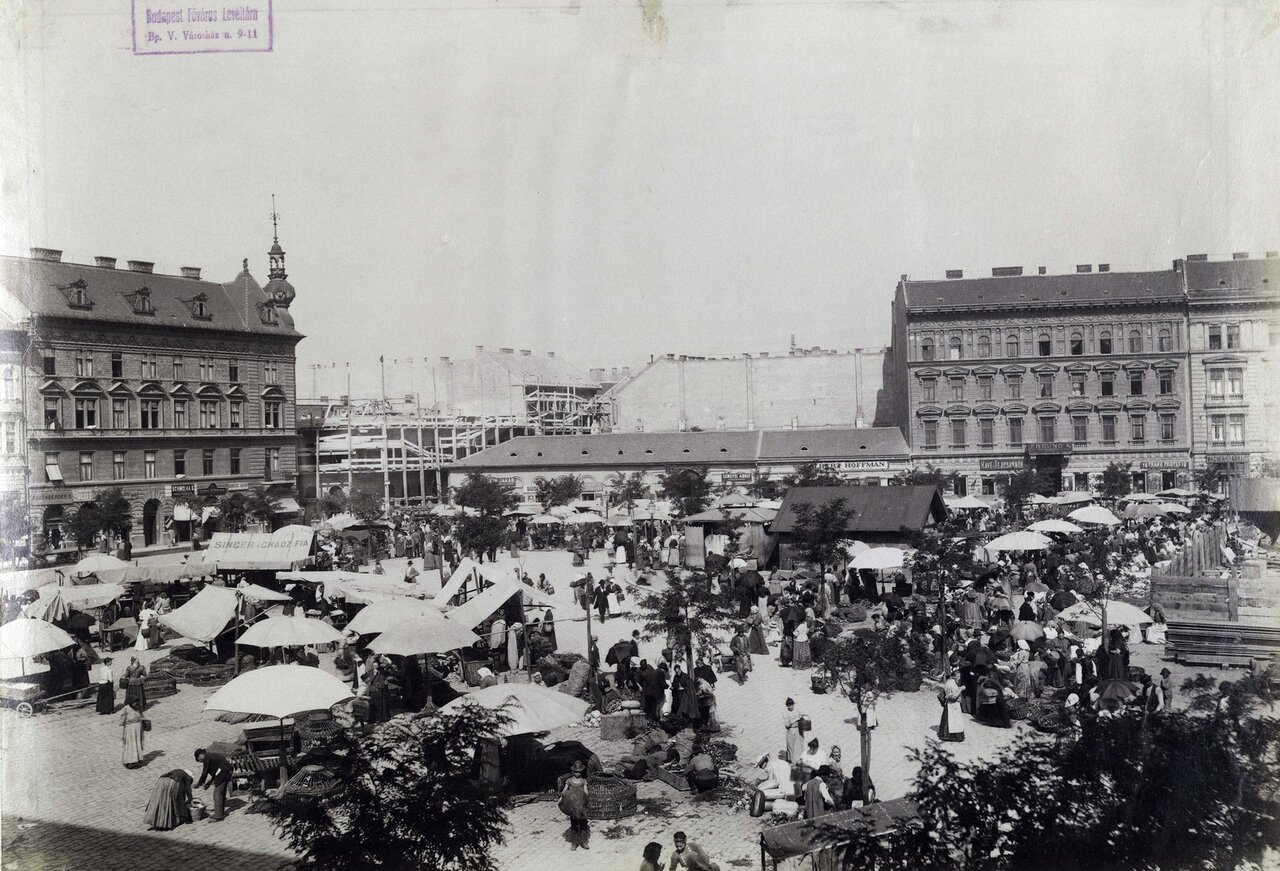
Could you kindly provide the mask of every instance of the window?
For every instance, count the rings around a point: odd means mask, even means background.
[[[6,455],[13,455],[16,451],[16,431],[17,427],[16,423],[11,423],[0,420],[0,449]]]
[[[1141,335],[1138,330],[1131,330],[1128,335],[1128,353],[1140,353],[1142,349]]]
[[[979,398],[983,400],[991,400],[993,397],[993,380],[991,376],[978,376]]]
[[[177,429],[184,429],[188,427],[187,416],[187,400],[178,399],[173,402],[174,427]]]
[[[1131,488],[1132,492],[1139,493],[1146,492],[1146,472],[1131,472]]]
[[[206,429],[214,429],[219,428],[220,424],[219,417],[219,403],[215,400],[200,400],[200,427]]]
[[[1007,376],[1008,394],[1008,398],[1012,400],[1021,399],[1022,376],[1018,374],[1012,374]]]
[[[43,374],[46,376],[56,376],[56,356],[50,352],[46,352],[43,356]]]
[[[270,385],[279,383],[279,372],[278,363],[272,362],[264,361],[263,368],[263,377],[264,383]],[[952,339],[953,348],[958,348],[959,344],[959,338]]]
[[[214,449],[208,448],[202,450],[202,473],[206,476],[212,476],[214,473]]]
[[[938,421],[931,419],[922,421],[923,439],[924,447],[936,449],[938,444]]]
[[[173,454],[174,472],[175,476],[185,476],[186,472],[185,459],[185,450],[175,450]]]
[[[83,482],[92,480],[93,474],[93,453],[90,451],[83,451],[79,453],[79,480]]]
[[[239,382],[239,366],[238,361],[233,360],[228,363],[229,369],[229,373],[228,377],[230,382]]]
[[[953,377],[950,379],[951,395],[951,400],[956,401],[960,401],[964,399],[965,378],[961,377]]]
[[[985,335],[980,335],[977,341],[977,354],[979,358],[989,358],[991,355],[991,341],[989,336]]]
[[[280,469],[280,448],[276,447],[271,447],[266,449],[266,470],[268,479],[278,477]]]
[[[119,379],[124,377],[123,372],[124,368],[123,363],[123,354],[120,352],[112,352],[111,357],[111,377]]]
[[[202,293],[193,298],[192,312],[194,317],[198,319],[211,319],[212,315],[207,303],[208,296]]]
[[[1051,355],[1052,350],[1050,337],[1046,332],[1039,335],[1037,342],[1037,352],[1039,357],[1046,357]]]
[[[932,339],[927,338],[922,340],[921,347],[921,360],[930,361],[934,360],[934,344]]]
[[[952,447],[964,447],[966,436],[966,420],[962,419],[953,419],[951,422],[951,443]]]
[[[1219,369],[1210,369],[1208,375],[1208,395],[1212,397],[1221,397],[1225,395],[1225,370]]]
[[[176,382],[182,382],[184,379],[184,363],[183,358],[179,356],[175,356],[172,360],[172,380]]]
[[[1243,444],[1245,440],[1245,419],[1244,415],[1230,415],[1228,422],[1228,441],[1233,444]]]
[[[1039,417],[1040,437],[1040,442],[1056,442],[1056,418],[1051,416]]]
[[[1018,338],[1015,336],[1009,336],[1006,341],[1006,354],[1008,357],[1015,358],[1020,356],[1020,346]]]
[[[230,474],[235,475],[241,474],[241,449],[237,448],[230,448]]]
[[[1072,425],[1073,443],[1080,444],[1087,442],[1088,436],[1088,418],[1084,416],[1074,416],[1072,419]]]
[[[1083,397],[1085,394],[1085,373],[1073,373],[1070,375],[1071,385],[1071,396],[1076,397]]]
[[[963,477],[957,477],[954,481],[952,489],[955,496],[962,497],[967,495],[967,479]]]
[[[93,378],[93,358],[91,353],[77,351],[75,357],[75,373],[77,377],[84,378]]]
[[[959,360],[963,358],[961,338],[957,336],[952,336],[949,342],[949,359],[954,360]],[[270,383],[276,383],[274,379],[267,382]]]
[[[59,428],[61,425],[61,415],[60,417],[61,404],[60,400],[56,398],[46,398],[44,402],[44,426],[47,428]]]
[[[16,395],[14,368],[10,367],[5,367],[3,374],[3,382],[0,395],[5,399],[13,399]]]
[[[1222,350],[1222,327],[1219,325],[1210,325],[1208,328],[1208,346],[1209,350]]]
[[[1129,379],[1129,392],[1131,396],[1138,396],[1143,395],[1144,389],[1144,373],[1140,371],[1130,372]]]
[[[1160,395],[1173,395],[1173,373],[1169,371],[1158,372],[1158,387]]]
[[[128,417],[127,400],[121,399],[112,399],[112,429],[128,429]]]
[[[1225,443],[1226,439],[1226,415],[1213,415],[1210,419],[1210,440],[1215,443]]]
[[[1073,333],[1070,338],[1069,351],[1072,356],[1082,356],[1084,353],[1084,341],[1083,336],[1079,333]]]
[[[1053,394],[1053,386],[1054,376],[1050,373],[1042,373],[1038,375],[1038,396],[1041,398],[1051,398]]]
[[[1162,352],[1173,351],[1173,344],[1171,332],[1167,329],[1161,329],[1158,334],[1158,350]]]
[[[150,300],[150,292],[149,288],[143,287],[136,291],[132,295],[132,309],[135,314],[148,315],[155,315],[155,309]]]
[[[1023,418],[1011,418],[1008,420],[1009,434],[1009,443],[1013,446],[1018,446],[1023,444]]]
[[[93,399],[75,399],[75,428],[80,429],[96,428],[97,423],[96,413],[97,409],[97,400]]]
[[[152,479],[156,478],[156,460],[157,450],[146,450],[144,453],[144,478],[148,479]]]
[[[1226,345],[1227,349],[1237,349],[1241,347],[1240,338],[1240,326],[1237,324],[1231,324],[1226,326]]]
[[[147,354],[142,357],[140,361],[140,378],[145,379],[154,380],[158,377],[157,372],[158,372],[157,359],[155,354]]]
[[[140,400],[140,427],[143,429],[161,429],[160,400],[148,399]]]
[[[927,402],[932,402],[936,401],[936,378],[926,378],[921,380],[922,388],[922,401]]]
[[[1078,472],[1074,474],[1074,489],[1081,492],[1086,492],[1090,490],[1088,473]]]
[[[59,453],[45,453],[45,466],[47,479],[51,482],[57,483],[64,482],[64,480],[59,463]]]
[[[983,418],[979,420],[979,426],[980,436],[979,441],[980,447],[989,448],[993,447],[994,443],[994,420],[991,418]]]
[[[1100,417],[1102,429],[1102,438],[1104,443],[1114,443],[1116,440],[1116,415],[1103,415]]]
[[[234,400],[229,403],[229,422],[230,428],[237,429],[242,428],[242,401]],[[271,403],[266,404],[271,406]]]
[[[113,480],[123,480],[126,476],[126,451],[113,451]]]
[[[1243,386],[1243,369],[1239,368],[1227,369],[1227,374],[1228,392],[1231,397],[1236,398],[1242,397],[1244,393]]]
[[[209,358],[201,357],[198,362],[199,374],[199,380],[203,382],[208,382],[213,380],[212,373],[212,362]]]
[[[1146,420],[1145,415],[1132,415],[1130,419],[1131,427],[1131,440],[1135,443],[1145,442],[1146,438],[1145,433],[1145,426]]]
[[[1113,353],[1112,334],[1108,331],[1102,331],[1099,337],[1099,353],[1106,355]]]
[[[1173,441],[1175,436],[1175,416],[1170,413],[1163,413],[1159,415],[1160,429],[1160,436],[1161,440],[1166,442]]]

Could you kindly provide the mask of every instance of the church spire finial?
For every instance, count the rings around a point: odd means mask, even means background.
[[[272,200],[272,207],[271,218],[273,226],[273,242],[278,244],[278,214],[276,210],[275,197],[274,192],[271,196]]]
[[[288,309],[295,295],[295,291],[288,282],[285,261],[285,253],[278,240],[278,222],[279,216],[275,206],[275,198],[273,193],[271,217],[273,228],[273,243],[269,252],[269,262],[268,283],[263,289],[275,306]]]

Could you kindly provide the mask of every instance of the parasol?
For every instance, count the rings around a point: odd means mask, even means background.
[[[855,557],[869,550],[870,546],[860,540],[844,541],[841,546],[847,556],[851,558]]]
[[[1050,588],[1040,581],[1034,581],[1026,584],[1023,588],[1023,592],[1027,594],[1038,593],[1047,593]]]
[[[80,560],[71,570],[72,574],[81,575],[97,573],[103,571],[117,570],[127,568],[130,564],[109,554],[95,553]]]
[[[1053,595],[1050,600],[1051,606],[1060,611],[1071,607],[1079,601],[1075,594],[1066,590],[1060,590]]]
[[[969,661],[972,665],[992,665],[998,661],[997,655],[986,646],[979,645],[966,649],[963,654],[964,658]]]
[[[855,569],[883,570],[902,567],[905,555],[901,549],[889,547],[875,547],[866,550],[854,557],[850,565]]]
[[[1040,533],[1058,533],[1067,534],[1078,533],[1083,531],[1082,527],[1068,521],[1056,518],[1037,521],[1028,526],[1028,530]]]
[[[1123,513],[1126,518],[1134,519],[1158,517],[1164,514],[1159,505],[1150,503],[1136,503],[1128,506],[1124,509]]]
[[[1155,507],[1165,514],[1190,514],[1192,510],[1188,507],[1178,503],[1161,503],[1155,506]]]
[[[599,523],[603,523],[604,519],[600,514],[593,512],[582,512],[584,513],[573,514],[566,518],[565,522],[572,525],[581,525]]]
[[[1084,601],[1078,602],[1066,608],[1058,615],[1059,619],[1073,622],[1080,621],[1090,625],[1101,625],[1102,620],[1101,607],[1105,607],[1107,622],[1112,625],[1141,626],[1153,623],[1153,619],[1142,610],[1125,602],[1114,600],[1106,600],[1098,605]]]
[[[1159,502],[1159,497],[1145,493],[1135,493],[1121,497],[1120,501],[1135,502]]]
[[[439,610],[421,600],[401,599],[386,599],[366,606],[347,624],[346,628],[359,634],[371,634],[383,632],[395,624],[407,618],[434,614],[440,616]]]
[[[1038,624],[1033,621],[1023,621],[1019,620],[1013,624],[1010,632],[1010,636],[1018,640],[1024,640],[1029,642],[1033,642],[1045,637],[1044,629]]]
[[[457,715],[466,705],[473,704],[493,710],[504,709],[512,721],[499,729],[497,734],[502,737],[547,731],[581,721],[589,706],[587,702],[550,688],[532,684],[499,684],[469,693],[440,708],[442,715]]]
[[[370,645],[370,649],[379,654],[410,656],[442,652],[470,646],[480,639],[473,631],[435,612],[404,618],[389,626]]]
[[[324,644],[342,640],[342,634],[332,626],[318,619],[311,619],[301,616],[281,616],[257,622],[243,633],[237,640],[238,644],[262,648],[267,648]]]
[[[946,505],[949,509],[958,510],[991,510],[991,506],[975,496],[971,495],[966,496],[947,502]]]
[[[1020,551],[1043,550],[1049,548],[1051,544],[1049,539],[1037,532],[1025,531],[1019,531],[1001,536],[986,544],[985,548],[989,551]]]
[[[757,505],[759,500],[754,497],[748,495],[732,493],[725,496],[719,497],[710,504],[709,508],[746,507],[753,507]]]
[[[550,514],[544,514],[534,517],[530,522],[534,525],[559,525],[563,523],[562,519]]]
[[[624,514],[611,514],[607,520],[607,525],[611,527],[626,527],[632,525],[632,521],[630,517]]]
[[[1068,515],[1069,518],[1080,523],[1086,523],[1111,526],[1120,524],[1120,520],[1109,510],[1101,506],[1091,505],[1071,511]]]
[[[1102,679],[1098,685],[1098,691],[1099,701],[1110,701],[1123,702],[1137,694],[1137,686],[1128,680],[1116,678]]]
[[[96,622],[93,615],[80,611],[72,613],[65,622],[67,630],[87,630]]]
[[[76,641],[65,631],[45,621],[28,618],[17,618],[0,627],[0,659],[23,659],[23,668],[25,673],[25,659],[30,657],[76,645]]]

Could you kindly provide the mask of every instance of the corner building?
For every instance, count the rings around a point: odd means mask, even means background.
[[[134,547],[188,539],[195,523],[208,516],[200,509],[225,493],[261,485],[281,504],[281,522],[296,511],[295,348],[300,338],[289,310],[295,294],[286,277],[284,252],[276,239],[269,253],[269,281],[264,288],[251,276],[246,259],[241,272],[225,284],[202,279],[199,268],[183,267],[179,275],[156,274],[152,262],[130,261],[121,269],[112,257],[96,257],[93,265],[63,262],[62,251],[36,248],[29,258],[0,257],[0,293],[9,309],[26,312],[19,363],[5,373],[23,399],[25,494],[34,529],[60,541],[64,520],[103,488],[120,487],[132,506]]]
[[[1110,462],[1131,463],[1135,489],[1153,492],[1188,482],[1191,468],[1186,301],[1182,260],[1169,271],[1118,273],[1104,264],[1079,266],[1073,275],[1024,274],[1021,267],[995,268],[990,277],[966,278],[960,270],[949,270],[942,279],[901,278],[893,302],[892,367],[896,414],[916,465],[933,464],[962,474],[961,491],[994,494],[1000,477],[1021,468],[1039,468],[1060,489],[1088,490]]]

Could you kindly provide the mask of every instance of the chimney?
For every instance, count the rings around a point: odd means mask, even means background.
[[[996,267],[992,269],[992,277],[1014,277],[1023,275],[1023,268],[1019,266],[1013,266],[1011,267]]]
[[[673,353],[667,353],[665,356],[667,360],[674,360],[675,358],[675,354]]]
[[[182,277],[187,279],[198,280],[200,279],[201,271],[201,267],[182,266],[180,270]]]
[[[618,370],[616,367],[612,367],[610,371],[610,376],[612,380],[616,381],[618,378]],[[601,371],[603,374],[603,369]]]
[[[555,357],[555,352],[553,351],[548,351],[546,356],[550,359],[554,359]]]
[[[1098,273],[1106,273],[1110,272],[1110,263],[1098,263]]]
[[[1038,275],[1045,275],[1047,272],[1047,268],[1044,266],[1038,266]]]
[[[963,278],[963,269],[947,269],[944,276],[948,279],[959,279]]]
[[[1265,251],[1265,257],[1269,259],[1280,257],[1280,251]]]
[[[1172,261],[1172,267],[1174,272],[1180,274],[1184,272],[1185,266],[1185,261],[1180,258]]]
[[[593,368],[589,370],[589,374],[592,380],[597,381],[604,381],[604,370],[601,368]]]
[[[627,378],[631,376],[631,370],[629,366],[625,366],[621,368],[621,374],[623,378]]]
[[[115,269],[116,267],[117,258],[108,256],[95,256],[95,266],[107,269]]]
[[[518,353],[522,356],[531,356],[532,352],[528,349],[520,349]]]
[[[148,274],[153,273],[154,263],[145,261],[135,260],[128,260],[127,265],[129,270],[135,272]]]
[[[49,262],[61,262],[63,252],[59,249],[53,249],[37,247],[30,248],[30,255],[31,259]]]
[[[482,345],[477,345],[473,347],[475,347],[475,351],[476,353],[480,353],[484,351],[484,346]]]
[[[763,358],[767,358],[770,356],[770,352],[766,351],[762,351],[764,352],[760,352],[760,357]]]
[[[1090,273],[1094,270],[1091,264],[1078,264],[1076,267],[1077,274],[1085,274]]]
[[[1233,252],[1232,257],[1233,260],[1245,260],[1249,259],[1249,252]]]
[[[446,365],[450,364],[450,356],[441,356],[439,359],[441,364]]]
[[[499,352],[503,354],[512,355],[514,354],[514,348],[507,348],[503,347],[499,348]]]
[[[1208,254],[1193,254],[1187,256],[1186,260],[1189,262],[1203,262],[1208,260]]]

